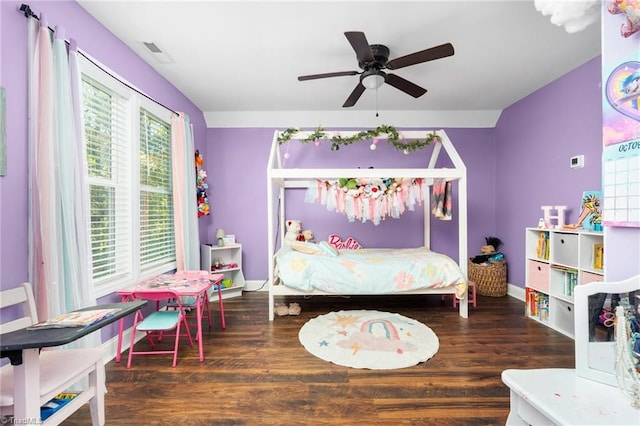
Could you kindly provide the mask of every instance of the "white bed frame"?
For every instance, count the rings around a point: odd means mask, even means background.
[[[458,189],[458,208],[454,214],[458,214],[459,234],[459,265],[464,275],[467,276],[467,178],[466,167],[444,130],[439,130],[434,132],[441,137],[441,142],[434,145],[429,162],[425,168],[389,169],[378,168],[370,169],[337,169],[283,168],[281,159],[278,138],[283,132],[275,130],[270,152],[267,170],[268,216],[269,302],[269,320],[274,321],[275,296],[329,295],[329,293],[314,291],[313,293],[303,292],[276,282],[277,278],[275,260],[275,255],[285,235],[285,193],[287,188],[307,188],[309,181],[317,179],[338,179],[343,177],[358,178],[424,178],[426,182],[423,206],[424,212],[424,245],[430,247],[430,204],[429,189],[435,178],[445,178],[449,181],[457,181]],[[454,287],[433,289],[424,289],[393,294],[454,294]],[[436,163],[443,148],[454,166],[453,168],[435,168]],[[429,131],[401,131],[404,139],[425,139]],[[468,318],[468,296],[459,302],[459,315],[464,318]],[[309,137],[313,132],[301,131],[296,134],[294,139],[303,139]],[[340,131],[341,137],[349,137],[357,133],[357,131]],[[275,246],[278,231],[281,237],[278,242],[279,246]],[[275,229],[278,222],[280,229]],[[412,155],[419,155],[418,151]]]

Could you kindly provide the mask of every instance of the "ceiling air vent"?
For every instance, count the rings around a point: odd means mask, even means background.
[[[140,42],[156,61],[160,63],[172,63],[174,62],[163,50],[157,43],[149,41]]]

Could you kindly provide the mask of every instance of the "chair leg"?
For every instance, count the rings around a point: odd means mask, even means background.
[[[190,330],[189,325],[189,324],[185,315],[182,316],[182,321],[181,321],[178,323],[183,322],[185,327],[187,338],[188,336],[189,342],[191,347],[193,347],[193,341]],[[176,331],[177,336],[179,339],[180,335],[179,331]]]
[[[476,294],[477,292],[476,283],[472,281],[471,283],[470,281],[470,287],[472,295],[471,301],[474,308],[476,307]]]
[[[155,349],[155,343],[153,337],[153,333],[147,331],[146,334],[146,336],[149,341],[151,348],[151,349]],[[158,336],[158,342],[160,342],[162,337],[162,332],[160,332]]]
[[[469,300],[474,308],[476,307],[476,283],[472,281],[469,281],[468,293],[467,296]],[[456,295],[451,295],[453,299],[453,308],[457,308],[457,300],[455,296]],[[444,300],[445,294],[440,297]]]
[[[95,388],[96,395],[90,400],[90,410],[93,426],[105,426],[105,407],[104,396],[106,392],[105,375],[105,369],[103,360],[101,358],[95,365],[93,370],[89,375],[89,386]]]
[[[137,325],[141,315],[140,311],[138,310],[135,315],[134,318],[134,323],[132,328],[132,332],[130,342],[128,358],[127,363],[127,368],[131,368],[132,356],[133,356],[135,339],[137,329]]]
[[[174,355],[172,367],[176,367],[177,363],[177,359],[179,343],[180,333],[180,326],[182,321],[178,321],[178,323],[176,327],[176,332],[174,350]],[[185,328],[187,329],[187,333],[189,334],[188,325],[185,322]],[[189,337],[190,339],[190,333],[189,335]]]

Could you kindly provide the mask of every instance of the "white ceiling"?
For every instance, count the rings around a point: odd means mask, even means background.
[[[596,23],[579,32],[569,33],[536,10],[533,0],[489,1],[253,1],[114,1],[78,0],[79,4],[145,60],[203,111],[210,127],[217,117],[245,114],[310,111],[343,114],[382,111],[420,115],[423,110],[488,114],[496,119],[501,110],[600,54],[600,22]],[[344,35],[344,31],[363,31],[369,43],[389,46],[391,59],[445,43],[451,42],[456,50],[453,56],[396,70],[394,73],[427,89],[427,93],[417,100],[387,84],[377,91],[368,89],[353,108],[341,108],[358,81],[358,75],[299,82],[296,76],[338,71],[359,70],[355,53]],[[142,41],[156,43],[173,62],[161,63],[143,47]]]

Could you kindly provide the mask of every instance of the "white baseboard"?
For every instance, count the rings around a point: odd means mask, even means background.
[[[245,285],[244,290],[249,291],[268,291],[268,279],[264,279],[266,280],[250,280],[246,281]]]
[[[507,294],[510,296],[515,298],[521,301],[526,301],[526,295],[525,290],[521,287],[512,284],[508,284]]]
[[[118,334],[101,345],[104,351],[104,360],[105,364],[115,359],[117,352],[117,348]],[[131,337],[132,327],[123,331],[122,345],[121,352],[121,364],[123,360],[126,365],[126,358],[128,355],[127,350],[130,346],[130,341]],[[143,338],[144,338],[144,334],[140,333],[136,338],[135,342],[137,342]]]

